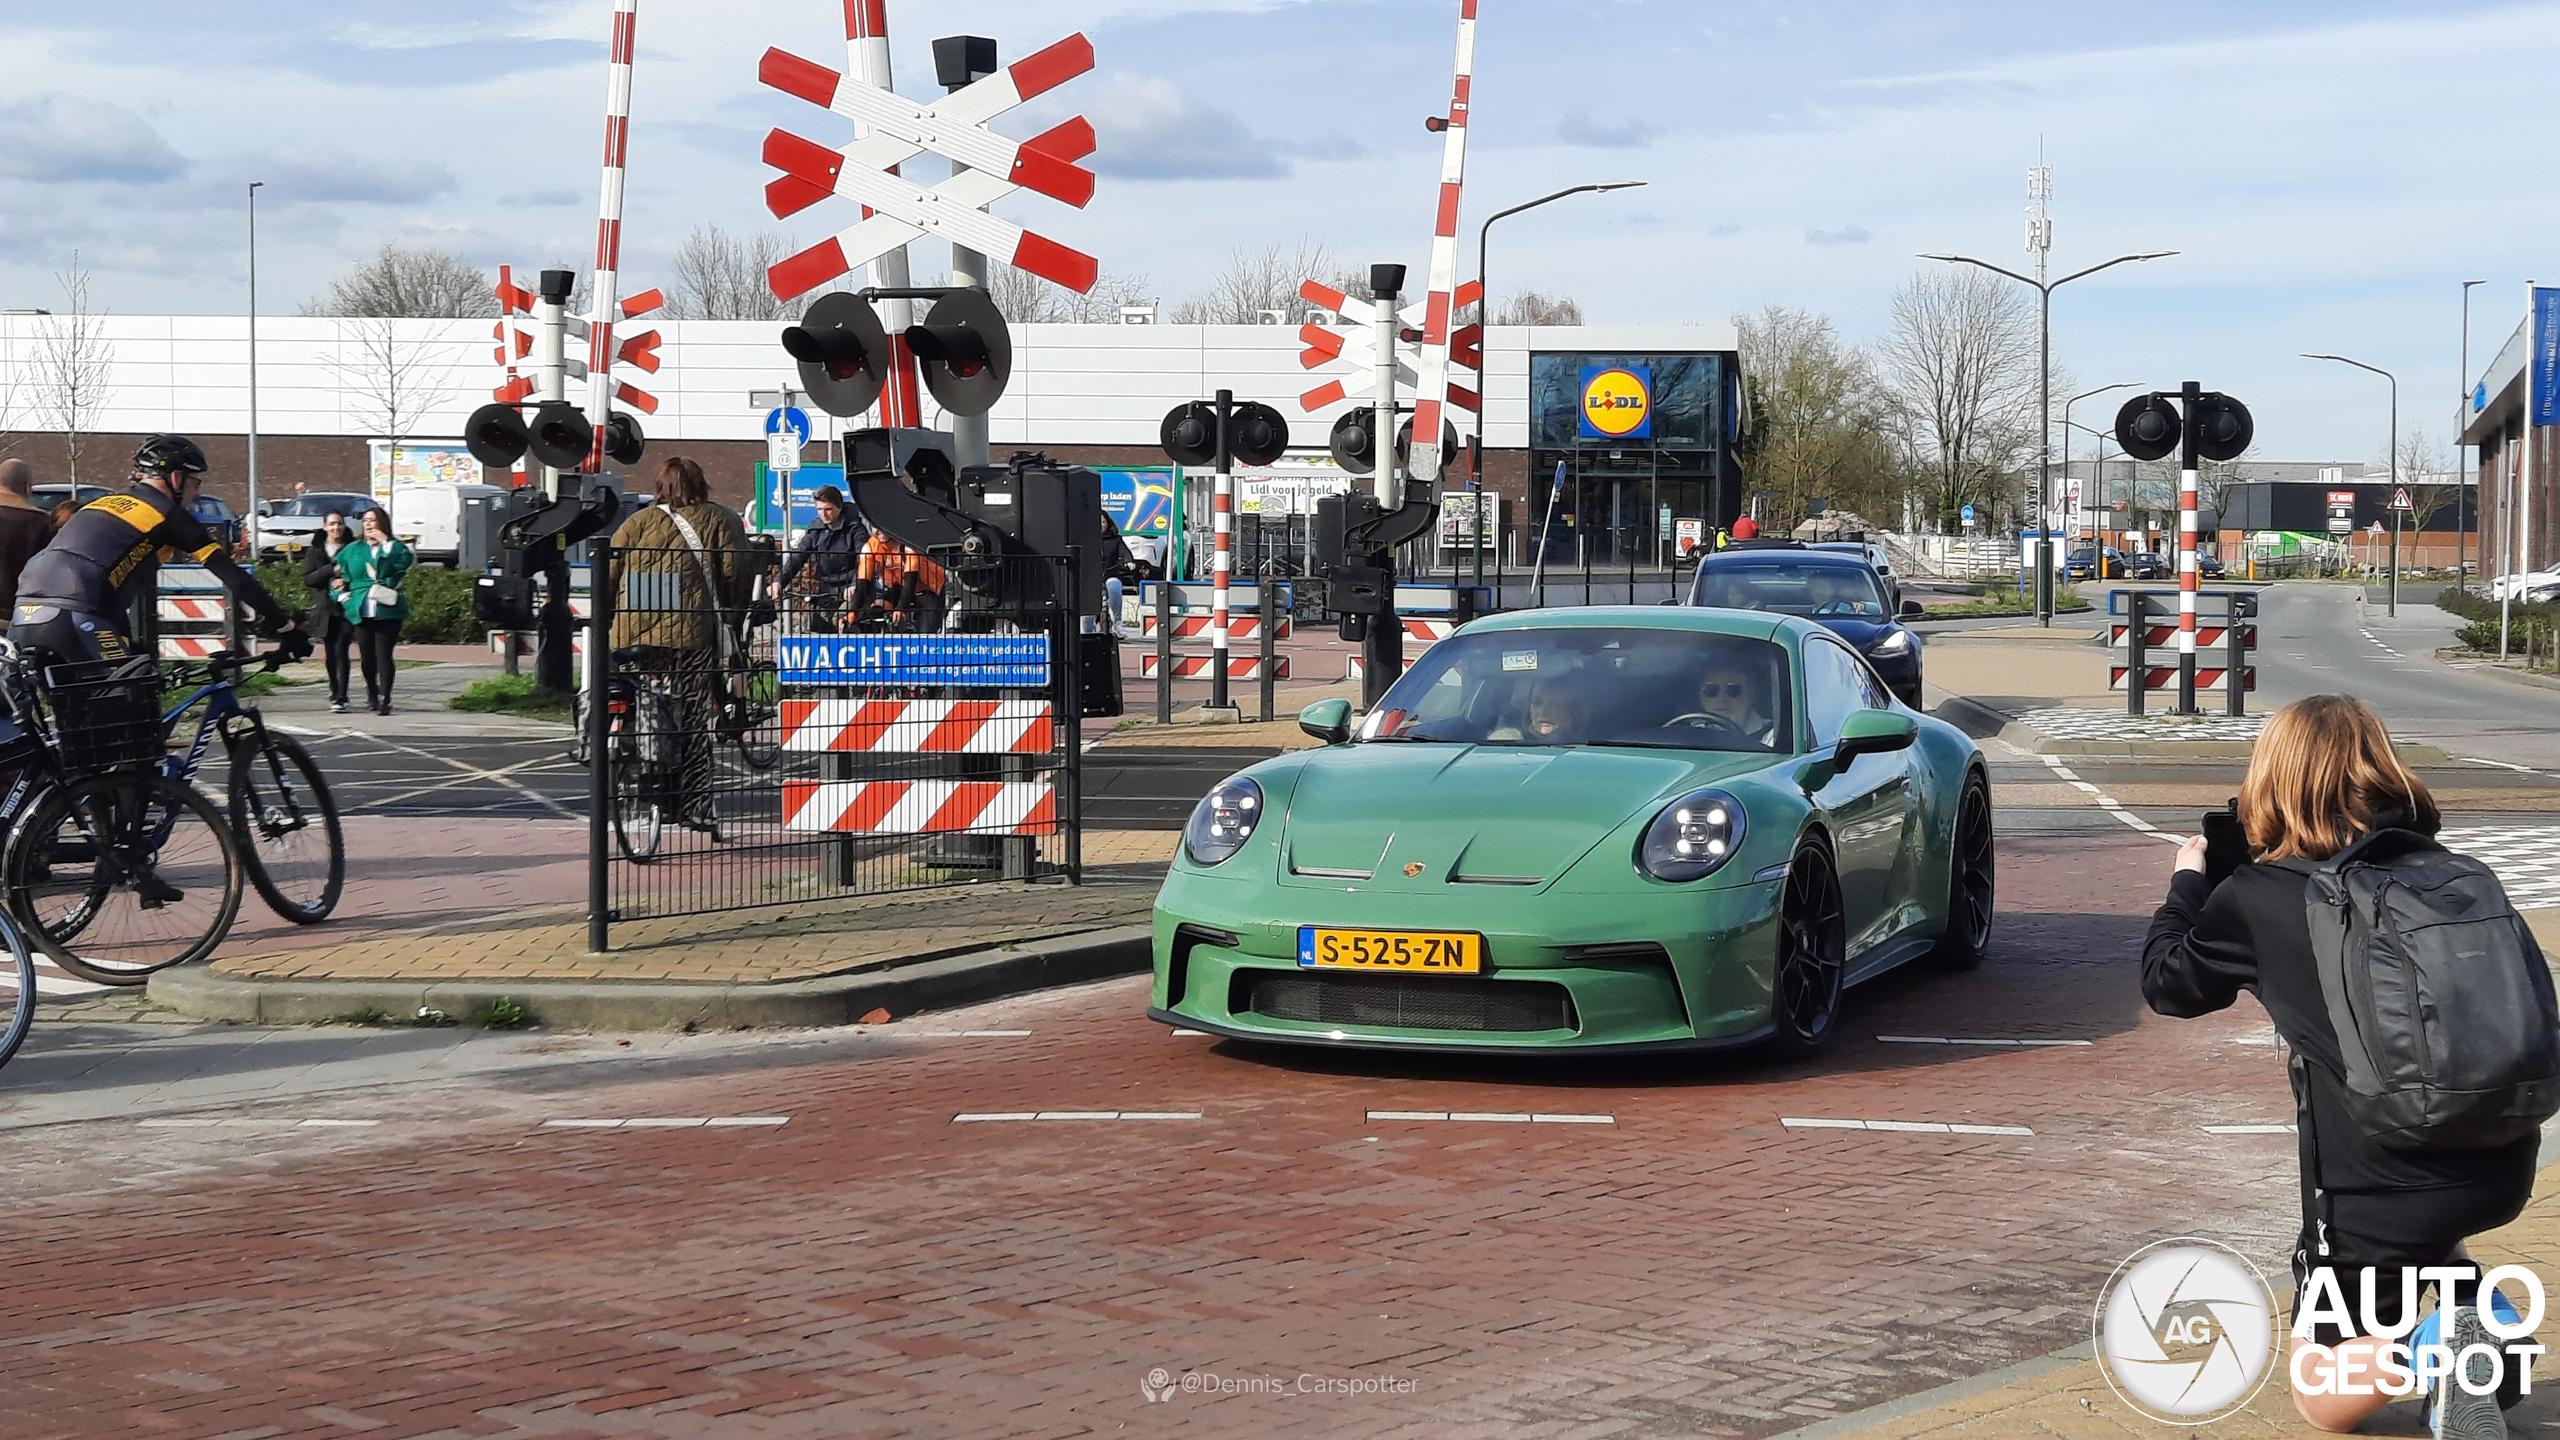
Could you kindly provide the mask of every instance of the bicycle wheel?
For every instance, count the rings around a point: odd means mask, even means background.
[[[779,763],[782,753],[780,729],[778,723],[779,669],[771,660],[751,663],[743,674],[732,676],[736,697],[725,704],[726,722],[744,764],[755,771],[767,771]]]
[[[193,788],[156,775],[108,774],[81,779],[49,794],[12,832],[0,868],[11,910],[46,957],[71,974],[103,985],[140,985],[157,969],[207,957],[227,934],[240,904],[243,868],[230,826],[209,799]]]
[[[619,848],[628,859],[645,864],[656,856],[662,839],[664,821],[661,808],[650,784],[651,768],[639,759],[629,733],[630,717],[627,712],[614,718],[610,753],[615,756],[611,821]]]
[[[4,1065],[23,1042],[32,1024],[38,991],[32,952],[16,926],[0,916],[0,939],[5,939],[6,955],[0,957],[0,1065]]]
[[[293,738],[262,729],[232,746],[229,791],[230,822],[248,878],[274,913],[299,925],[325,920],[341,896],[345,871],[345,849],[338,811],[328,785],[306,748]]]

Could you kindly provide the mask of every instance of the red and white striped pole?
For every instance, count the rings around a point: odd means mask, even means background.
[[[587,416],[593,435],[587,467],[588,473],[602,473],[613,389],[611,370],[614,356],[613,321],[619,303],[617,273],[623,205],[637,0],[615,0],[611,42],[598,233],[590,320]]]
[[[1230,435],[1233,395],[1230,389],[1220,389],[1215,395],[1215,472],[1212,508],[1213,553],[1212,562],[1212,690],[1209,705],[1213,710],[1229,709],[1230,589],[1234,491]]]
[[[879,402],[880,424],[892,427],[913,427],[921,425],[921,382],[916,360],[902,336],[908,326],[915,323],[914,306],[907,298],[882,302],[882,319],[892,352]],[[894,89],[885,0],[844,0],[848,77],[886,93]],[[907,250],[902,244],[871,260],[870,285],[883,289],[907,288],[910,284]],[[870,127],[857,125],[857,138]]]
[[[2200,382],[2190,380],[2182,385],[2183,426],[2179,499],[2178,565],[2179,585],[2179,678],[2177,715],[2196,715],[2196,636],[2199,576],[2196,555],[2199,466],[2198,446]],[[2226,683],[2238,685],[2238,676],[2226,676]],[[2140,677],[2131,677],[2129,683],[2140,684]]]
[[[1416,394],[1410,468],[1415,481],[1437,483],[1446,459],[1441,453],[1442,415],[1447,393],[1458,259],[1457,229],[1462,190],[1471,88],[1477,0],[1461,0],[1452,100],[1446,123]]]

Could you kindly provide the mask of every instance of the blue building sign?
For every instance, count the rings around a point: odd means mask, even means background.
[[[847,686],[953,686],[999,688],[1041,688],[1049,683],[1049,642],[1046,636],[917,634],[899,635],[783,637],[779,642],[779,681],[788,684]]]

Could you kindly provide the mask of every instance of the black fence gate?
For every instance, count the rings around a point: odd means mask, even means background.
[[[911,550],[875,553],[849,589],[770,598],[772,551],[604,548],[598,552],[578,734],[591,763],[590,949],[608,949],[611,923],[996,880],[1080,882],[1080,673],[1073,560],[1003,560],[955,577]]]

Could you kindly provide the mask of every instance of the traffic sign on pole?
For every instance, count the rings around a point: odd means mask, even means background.
[[[2403,487],[2394,489],[2389,507],[2398,511],[2408,511],[2412,509],[2409,492]]]
[[[789,406],[781,406],[770,411],[765,420],[765,431],[769,436],[785,430],[796,433],[799,444],[807,445],[813,433],[811,422],[805,411]]]

